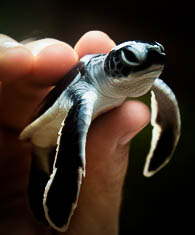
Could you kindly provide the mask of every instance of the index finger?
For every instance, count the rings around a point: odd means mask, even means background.
[[[114,41],[105,33],[100,31],[90,31],[88,32],[82,36],[76,44],[74,48],[80,58],[85,55],[88,54],[104,53],[108,53],[115,45]]]

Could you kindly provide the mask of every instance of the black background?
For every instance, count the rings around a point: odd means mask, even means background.
[[[131,156],[129,169],[124,189],[124,198],[121,211],[120,230],[120,234],[137,234],[143,230],[151,234],[158,234],[163,231],[164,233],[182,231],[186,234],[193,230],[194,212],[194,186],[193,175],[195,160],[193,145],[194,143],[194,96],[195,92],[194,85],[194,49],[195,45],[194,28],[194,6],[186,1],[181,1],[176,3],[168,1],[152,2],[147,1],[127,2],[120,1],[106,2],[94,1],[90,3],[76,3],[72,4],[62,0],[58,1],[53,1],[49,0],[40,2],[32,1],[21,2],[13,1],[9,3],[1,1],[0,8],[0,33],[6,34],[18,40],[23,40],[30,37],[53,37],[68,42],[73,46],[82,34],[90,30],[101,30],[107,33],[118,43],[123,41],[136,39],[140,40],[157,41],[163,44],[167,52],[167,60],[165,69],[162,76],[163,80],[171,86],[177,96],[180,107],[182,118],[182,135],[177,149],[172,160],[168,166],[152,178],[144,178],[142,175],[142,169],[150,142],[149,126],[140,134],[135,138],[131,146]],[[148,101],[147,96],[144,100]]]

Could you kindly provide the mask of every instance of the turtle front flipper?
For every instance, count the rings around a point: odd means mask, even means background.
[[[87,92],[82,96],[78,97],[74,97],[73,105],[70,110],[66,119],[62,122],[62,126],[60,130],[58,139],[57,144],[56,154],[53,167],[53,171],[47,184],[45,188],[43,203],[44,210],[46,218],[51,227],[57,230],[62,232],[67,230],[71,218],[77,205],[78,198],[80,190],[81,180],[82,182],[82,176],[85,175],[85,156],[86,138],[87,134],[91,121],[93,113],[94,103],[96,99],[96,94],[92,92]]]
[[[151,124],[153,128],[152,134],[152,138],[150,150],[147,157],[146,162],[143,173],[147,177],[151,176],[157,172],[168,163],[174,151],[180,136],[180,114],[176,98],[174,94],[170,88],[160,79],[156,79],[152,88],[151,105],[152,110],[151,115]]]

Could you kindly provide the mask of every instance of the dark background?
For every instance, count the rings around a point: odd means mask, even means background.
[[[167,52],[167,60],[165,69],[162,76],[163,80],[171,86],[177,96],[180,107],[182,118],[182,135],[177,149],[172,160],[168,166],[152,178],[144,178],[142,175],[142,169],[150,142],[150,131],[149,127],[136,137],[132,143],[130,164],[124,189],[124,199],[121,213],[120,234],[138,234],[143,230],[151,234],[158,234],[163,231],[166,235],[170,232],[183,232],[187,234],[194,230],[194,184],[193,175],[195,167],[194,152],[193,146],[194,142],[194,120],[195,116],[194,109],[194,55],[195,40],[194,33],[194,6],[186,1],[180,1],[180,3],[158,1],[154,2],[144,1],[132,1],[124,2],[120,1],[106,2],[94,1],[90,3],[75,3],[71,5],[64,0],[54,1],[49,0],[37,2],[33,1],[19,2],[18,1],[7,3],[1,0],[0,7],[0,33],[6,34],[18,40],[23,40],[30,37],[53,37],[67,42],[74,46],[75,42],[87,31],[92,30],[101,30],[107,33],[118,43],[124,41],[137,39],[142,40],[157,41],[163,44]],[[148,97],[143,99],[148,103]]]

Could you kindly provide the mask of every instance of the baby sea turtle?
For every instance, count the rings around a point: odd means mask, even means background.
[[[33,145],[32,163],[29,187],[29,191],[30,203],[36,217],[49,225],[55,229],[62,232],[67,230],[71,218],[77,205],[82,178],[85,174],[85,167],[86,163],[85,158],[86,138],[88,130],[92,120],[100,114],[121,105],[127,97],[139,97],[151,90],[151,107],[152,111],[151,118],[151,124],[153,127],[151,145],[144,169],[144,175],[148,177],[153,175],[169,162],[176,146],[180,135],[180,115],[178,105],[175,96],[171,90],[162,80],[158,78],[162,71],[164,66],[165,52],[163,46],[156,42],[129,41],[121,44],[115,47],[107,54],[96,54],[84,56],[76,66],[62,79],[57,83],[55,88],[49,93],[43,103],[36,119],[24,129],[20,136],[20,139],[30,139]]]

